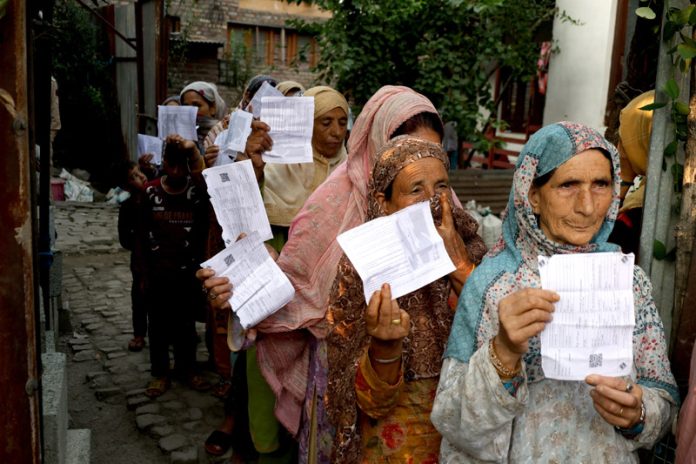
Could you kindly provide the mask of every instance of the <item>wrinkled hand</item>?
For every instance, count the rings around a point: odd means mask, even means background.
[[[623,377],[610,377],[592,374],[585,379],[586,383],[594,387],[590,392],[594,407],[601,417],[610,424],[626,429],[630,429],[640,421],[643,393],[642,388],[631,380]],[[627,385],[633,385],[628,392]]]
[[[442,221],[441,225],[436,227],[439,234],[442,238],[449,256],[456,268],[449,276],[455,293],[459,295],[467,279],[473,268],[473,264],[469,259],[465,243],[457,231],[452,214],[452,210],[447,193],[441,192],[439,199],[442,210]]]
[[[219,155],[220,151],[219,146],[215,145],[209,145],[205,151],[204,158],[206,169],[214,165]]]
[[[228,300],[232,297],[232,285],[227,277],[215,277],[215,274],[213,270],[209,268],[198,269],[196,273],[196,278],[202,281],[203,288],[207,296],[208,302],[214,310],[232,309]]]
[[[499,323],[499,331],[495,338],[495,345],[497,354],[506,367],[513,369],[523,354],[527,352],[529,339],[539,334],[552,319],[552,314],[555,309],[553,304],[559,300],[558,294],[552,291],[536,288],[528,288],[514,292],[503,299],[498,303]]]
[[[270,126],[261,121],[255,120],[251,123],[252,131],[247,140],[245,150],[245,154],[251,158],[254,155],[261,155],[272,148],[273,143],[271,138],[268,134],[270,130]]]
[[[389,284],[384,284],[380,290],[373,293],[368,305],[366,315],[366,332],[374,339],[386,342],[396,342],[400,343],[403,338],[408,335],[410,328],[410,318],[407,312],[401,309],[396,300],[392,300],[391,295],[391,290]]]
[[[442,224],[436,227],[439,234],[442,238],[446,249],[455,266],[459,268],[464,265],[470,266],[469,260],[466,247],[462,238],[457,231],[455,225],[449,200],[446,192],[442,192],[439,197],[440,204],[442,208]]]

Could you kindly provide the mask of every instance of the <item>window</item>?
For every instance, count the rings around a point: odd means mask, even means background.
[[[224,53],[228,57],[239,56],[239,48],[245,48],[245,54],[253,54],[252,61],[256,66],[299,66],[304,65],[315,66],[318,60],[318,49],[316,41],[312,36],[300,34],[293,30],[259,26],[251,26],[235,24],[228,24],[228,43]]]
[[[177,16],[168,16],[167,18],[169,25],[169,29],[170,33],[176,34],[181,32],[181,22],[179,17]]]

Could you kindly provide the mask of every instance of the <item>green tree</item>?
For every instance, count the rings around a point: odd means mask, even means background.
[[[49,31],[53,71],[59,87],[61,127],[54,145],[54,163],[60,167],[86,169],[93,175],[91,180],[103,188],[107,188],[113,174],[110,168],[115,161],[128,156],[121,132],[115,85],[113,80],[114,68],[114,58],[110,53],[106,34],[90,13],[72,0],[57,0],[55,6],[52,27]]]
[[[428,96],[441,111],[444,119],[457,121],[460,136],[482,140],[478,130],[491,122],[488,115],[496,115],[495,104],[489,83],[496,70],[505,67],[511,71],[510,80],[534,76],[539,50],[539,30],[549,27],[557,11],[553,0],[313,0],[319,7],[332,12],[332,18],[325,22],[312,24],[299,23],[300,27],[317,35],[322,56],[317,67],[321,79],[333,83],[360,107],[383,84],[400,84],[408,86]]]

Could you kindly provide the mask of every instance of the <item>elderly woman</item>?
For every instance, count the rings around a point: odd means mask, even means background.
[[[313,163],[279,164],[267,164],[264,170],[265,183],[264,188],[264,205],[273,229],[275,248],[279,251],[287,240],[289,226],[307,199],[314,191],[346,158],[346,151],[344,143],[347,129],[348,113],[348,103],[342,94],[328,86],[317,86],[305,91],[304,97],[314,97],[314,121],[312,139]]]
[[[368,183],[380,148],[393,137],[403,134],[410,134],[439,143],[443,134],[442,123],[435,108],[427,98],[409,88],[400,86],[384,86],[371,97],[356,120],[348,146],[349,156],[307,200],[293,222],[288,242],[284,248],[278,263],[288,276],[296,290],[295,299],[283,309],[260,324],[257,329],[265,334],[257,340],[259,364],[277,398],[275,413],[286,428],[294,435],[298,434],[304,409],[305,418],[309,416],[310,401],[305,401],[309,364],[309,345],[314,325],[324,320],[331,288],[342,251],[336,240],[337,235],[364,222],[367,214]]]
[[[258,364],[275,395],[275,415],[292,435],[301,437],[301,463],[308,458],[308,440],[315,395],[310,384],[310,355],[314,350],[315,334],[323,336],[320,325],[325,321],[331,288],[342,252],[336,240],[338,234],[363,223],[367,216],[368,183],[381,146],[396,135],[409,134],[439,143],[443,134],[442,123],[432,103],[425,97],[406,87],[396,86],[384,86],[370,99],[356,121],[349,146],[350,155],[309,198],[293,222],[289,240],[283,249],[278,264],[288,276],[296,289],[295,299],[279,312],[257,325],[259,335],[256,341]],[[231,288],[225,278],[210,277],[213,271],[201,270],[198,274],[200,279],[206,279],[204,285],[218,296],[210,304],[217,309],[230,309],[227,300]]]
[[[388,284],[374,294],[367,305],[364,299],[362,281],[345,255],[340,261],[325,325],[325,341],[320,339],[315,355],[318,362],[311,378],[321,401],[317,401],[318,443],[331,443],[325,435],[335,434],[332,453],[320,448],[320,461],[338,463],[363,462],[433,462],[437,459],[440,437],[428,419],[440,370],[442,356],[453,316],[447,302],[451,288],[465,279],[486,251],[482,241],[476,234],[477,223],[460,208],[452,208],[448,176],[449,159],[439,144],[403,135],[391,141],[382,151],[374,168],[369,190],[367,220],[391,214],[417,202],[429,201],[438,230],[457,271],[396,300],[392,300]],[[322,419],[328,419],[325,428]]]
[[[667,357],[663,328],[651,295],[651,284],[641,268],[634,267],[635,328],[633,338],[634,369],[629,379],[589,375],[583,383],[545,379],[541,364],[539,334],[550,320],[558,294],[541,288],[537,260],[538,255],[616,251],[618,247],[606,242],[617,213],[620,182],[617,150],[595,131],[579,124],[563,122],[543,128],[532,137],[520,154],[503,228],[503,236],[468,281],[460,299],[448,345],[431,418],[437,429],[443,434],[440,462],[638,462],[636,448],[652,446],[666,431],[675,415],[678,395]]]

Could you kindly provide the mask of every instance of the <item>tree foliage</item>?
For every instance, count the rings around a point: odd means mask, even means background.
[[[61,127],[54,144],[54,162],[57,166],[86,169],[93,175],[92,180],[100,184],[110,182],[110,167],[117,160],[127,155],[121,131],[115,85],[113,80],[114,60],[109,50],[107,38],[99,24],[95,23],[93,16],[76,2],[69,0],[57,0],[55,4],[52,26],[46,39],[51,49],[53,76],[57,79],[60,102]]]
[[[534,75],[539,54],[539,32],[544,26],[548,30],[556,12],[554,0],[312,0],[314,4],[332,13],[332,18],[321,24],[294,23],[300,27],[316,34],[320,45],[321,57],[317,70],[322,80],[331,82],[359,107],[381,86],[387,84],[400,84],[408,86],[428,96],[441,112],[444,119],[457,121],[460,135],[471,140],[488,121],[488,114],[496,115],[490,80],[496,70],[506,66],[511,72],[511,79],[527,79]]]

